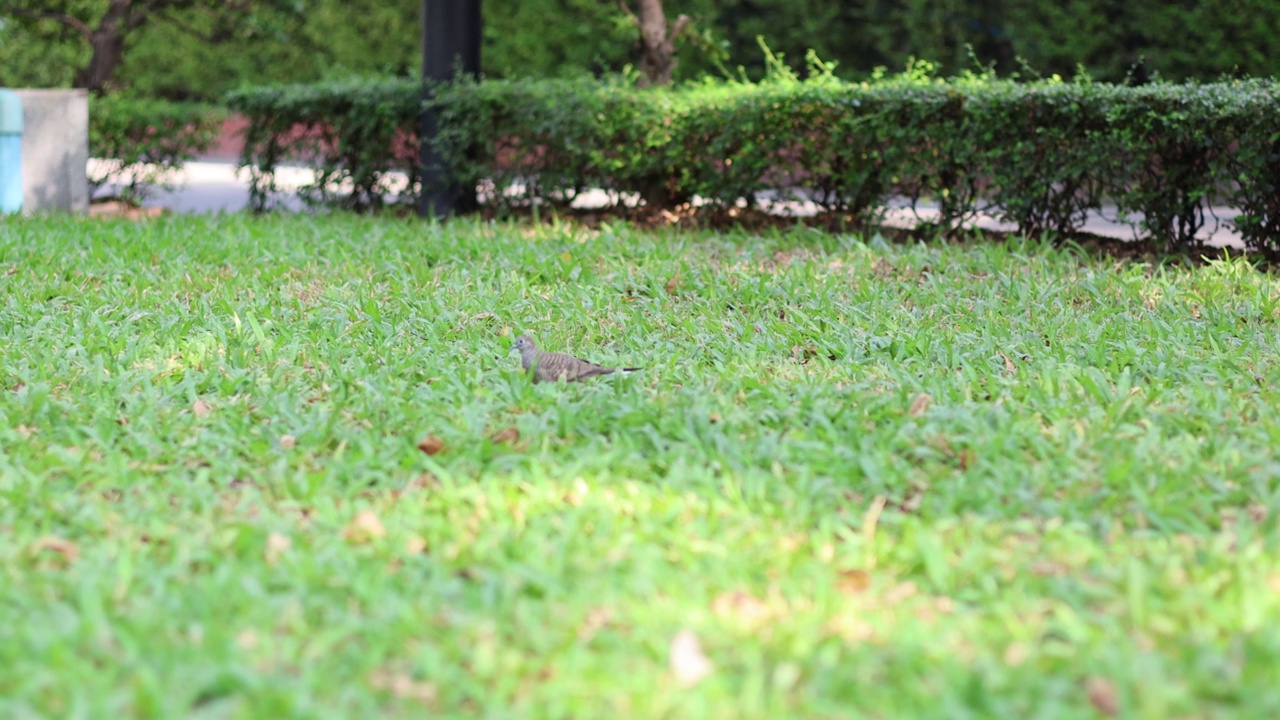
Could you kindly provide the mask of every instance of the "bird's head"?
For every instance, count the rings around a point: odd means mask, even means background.
[[[523,353],[536,349],[536,345],[531,337],[527,335],[521,335],[516,338],[513,348]]]

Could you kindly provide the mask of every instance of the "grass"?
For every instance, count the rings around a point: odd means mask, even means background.
[[[0,224],[0,716],[71,717],[907,718],[1280,717],[1279,392],[1280,282],[1237,259],[1196,267],[1133,264],[1027,243],[898,246],[803,230],[752,237],[457,223],[441,226],[391,220],[224,217],[129,223],[23,219]],[[528,331],[545,347],[646,370],[575,385],[532,385],[519,372],[511,340]]]

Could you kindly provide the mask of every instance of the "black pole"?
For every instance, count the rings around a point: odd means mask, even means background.
[[[453,79],[458,68],[468,74],[479,75],[480,69],[481,16],[481,0],[422,0],[422,28],[424,100],[431,98],[426,81],[447,81]],[[453,214],[473,211],[477,204],[474,187],[465,187],[451,181],[443,171],[441,160],[432,145],[439,123],[434,112],[428,108],[423,114],[420,131],[423,187],[418,209],[419,216],[447,217]]]

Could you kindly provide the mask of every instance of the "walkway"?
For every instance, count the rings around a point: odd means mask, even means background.
[[[159,192],[144,205],[163,208],[179,213],[239,212],[247,208],[249,200],[247,172],[237,172],[234,161],[199,161],[188,163],[178,178],[179,186],[171,191]],[[1228,227],[1228,221],[1236,215],[1230,208],[1214,207],[1213,214],[1218,219],[1208,218],[1203,234],[1210,246],[1243,248],[1240,235]],[[1090,214],[1083,229],[1093,234],[1127,240],[1134,239],[1137,231],[1131,226],[1117,221],[1115,207],[1105,208],[1101,211]],[[296,188],[310,181],[312,172],[303,168],[284,168],[277,173],[277,183],[283,188]],[[813,203],[788,201],[774,204],[773,210],[779,214],[812,215],[818,211]],[[909,227],[916,223],[910,210],[897,203],[897,207],[890,206],[886,222],[892,226]],[[593,191],[584,194],[574,203],[575,207],[599,207],[610,203],[609,195],[602,191]],[[973,224],[979,228],[1008,231],[1016,229],[989,216],[979,215]],[[936,215],[936,209],[925,205],[918,212],[923,219]],[[284,198],[285,207],[300,209],[302,204],[292,197]]]

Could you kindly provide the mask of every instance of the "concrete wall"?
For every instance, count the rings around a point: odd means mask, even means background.
[[[89,195],[87,179],[88,145],[88,95],[84,89],[60,90],[40,90],[14,89],[24,107],[24,131],[22,141],[22,157],[25,213],[60,211],[83,213],[88,211]]]

